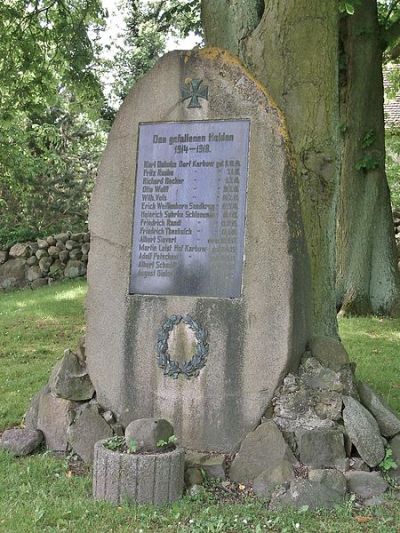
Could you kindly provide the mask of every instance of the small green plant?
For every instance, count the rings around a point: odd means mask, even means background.
[[[136,440],[132,438],[129,438],[126,443],[128,453],[136,453],[136,452],[138,448],[138,444]]]
[[[165,448],[172,445],[176,444],[177,440],[177,438],[175,435],[171,435],[168,439],[167,441],[162,439],[158,441],[156,445],[157,445],[158,448]]]
[[[121,436],[115,436],[110,438],[105,442],[104,443],[104,447],[110,450],[118,450],[122,448],[125,444],[125,437]]]
[[[378,159],[373,156],[367,154],[362,157],[362,158],[355,166],[357,170],[363,170],[367,171],[370,170],[374,170],[379,167],[379,163]]]
[[[391,449],[392,448],[386,448],[384,460],[383,458],[382,462],[379,464],[379,468],[383,471],[381,472],[387,473],[391,470],[396,469],[398,465],[397,464],[393,458],[393,453]]]

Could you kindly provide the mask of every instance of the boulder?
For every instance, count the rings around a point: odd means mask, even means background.
[[[24,456],[28,455],[38,448],[43,440],[43,435],[41,431],[29,429],[16,428],[4,431],[0,443],[0,448],[7,450],[10,453],[15,456]]]
[[[15,244],[10,248],[9,253],[10,257],[15,258],[26,258],[30,256],[31,254],[31,248],[29,244],[27,243],[19,243]]]
[[[39,249],[47,250],[49,246],[49,244],[46,239],[37,239],[37,244]]]
[[[56,451],[67,451],[68,447],[68,443],[67,432],[68,428],[74,419],[78,405],[74,402],[57,397],[50,392],[44,392],[40,394],[37,422],[37,428],[43,432],[47,448]]]
[[[48,256],[46,257],[42,257],[39,261],[39,267],[42,273],[46,273],[48,272],[50,267],[53,262],[53,258]]]
[[[82,276],[86,274],[86,265],[80,261],[76,260],[69,260],[66,266],[64,273],[65,277],[72,278],[74,278]]]
[[[262,498],[269,498],[272,492],[276,487],[278,485],[294,480],[295,476],[293,466],[289,461],[284,459],[277,462],[275,465],[271,465],[258,476],[255,479],[253,483],[253,489],[256,495]]]
[[[59,254],[59,258],[62,263],[66,263],[69,257],[69,252],[66,250],[61,250]]]
[[[48,278],[38,278],[40,279],[35,279],[35,280],[31,282],[31,288],[34,289],[44,286],[48,285]]]
[[[24,424],[26,429],[36,430],[38,427],[38,419],[39,405],[40,399],[42,394],[50,392],[47,384],[41,391],[34,396],[28,409],[24,416]]]
[[[340,341],[332,337],[322,336],[313,336],[309,344],[309,347],[314,357],[324,366],[336,371],[338,370],[344,365],[349,364],[349,357],[344,347]]]
[[[67,349],[64,353],[62,360],[57,363],[52,372],[49,382],[50,390],[57,396],[68,400],[81,401],[90,400],[93,396],[95,391],[86,368],[86,366],[82,366],[77,356],[71,350]]]
[[[310,389],[321,390],[326,390],[338,392],[342,392],[344,388],[340,378],[340,375],[336,372],[327,367],[321,365],[319,361],[314,356],[306,359],[299,369],[302,382]]]
[[[36,256],[34,255],[33,255],[26,260],[26,264],[29,266],[37,265],[38,264],[38,260]]]
[[[382,494],[388,489],[388,483],[383,479],[382,475],[378,472],[349,471],[345,473],[348,491],[364,499],[368,499]]]
[[[138,450],[145,451],[155,451],[157,448],[157,443],[161,440],[167,442],[170,437],[174,434],[174,430],[171,424],[166,419],[147,418],[143,418],[132,421],[125,429],[125,437],[127,440],[132,439],[136,441],[138,446]]]
[[[0,250],[0,265],[6,262],[8,258],[9,254],[7,250]]]
[[[296,437],[300,462],[304,464],[318,469],[323,468],[328,468],[341,467],[346,459],[344,444],[344,439],[342,431],[334,429],[328,430],[319,429],[310,431],[300,431],[296,432]]]
[[[34,265],[27,269],[26,278],[29,282],[31,282],[38,279],[42,277],[42,272],[39,266],[38,265]]]
[[[70,251],[75,248],[77,248],[79,247],[79,243],[73,240],[69,239],[70,240],[67,240],[65,244],[65,248],[69,251]]]
[[[358,388],[361,403],[372,413],[377,423],[382,434],[386,437],[391,437],[399,433],[400,433],[400,420],[389,406],[369,387],[363,383],[359,383]]]
[[[50,247],[49,245],[48,252],[49,256],[53,257],[58,255],[61,250],[57,246],[51,245]]]
[[[202,469],[208,476],[212,478],[225,479],[225,455],[216,453],[204,453],[190,450],[186,450],[185,459],[185,464],[189,467],[198,467]]]
[[[56,244],[56,240],[54,236],[48,236],[46,239],[46,240],[50,247],[51,246],[55,246]]]
[[[275,494],[273,494],[270,505],[270,509],[278,509],[284,507],[290,507],[301,508],[306,506],[311,510],[323,508],[333,508],[337,505],[343,504],[345,500],[345,493],[340,492],[320,481],[314,481],[302,479],[296,479],[290,483],[289,489],[285,491],[279,491]]]
[[[113,433],[112,429],[106,422],[99,412],[99,407],[95,404],[86,404],[79,410],[75,419],[68,428],[67,433],[67,438],[72,450],[80,456],[85,463],[93,463],[94,446],[96,442],[102,439],[106,439],[112,437]]]
[[[5,289],[10,288],[23,286],[25,282],[25,262],[26,264],[25,258],[19,257],[14,259],[9,260],[0,266],[0,287]]]
[[[82,253],[80,249],[79,248],[75,248],[69,252],[69,256],[71,260],[77,260],[81,259],[82,255]]]
[[[38,249],[35,253],[36,256],[39,261],[43,258],[48,256],[47,250],[43,249]]]
[[[296,459],[285,440],[281,432],[277,426],[271,419],[259,425],[253,432],[247,434],[241,445],[240,449],[231,465],[230,476],[233,481],[244,483],[253,482],[264,470],[271,469],[278,461],[285,460],[293,464],[296,463]]]
[[[342,414],[343,417],[345,430],[351,441],[356,448],[360,456],[368,466],[373,467],[377,466],[384,459],[385,452],[383,443],[378,425],[371,413],[356,400],[348,395],[344,400],[345,407]]]
[[[334,469],[313,469],[309,471],[308,477],[311,482],[317,482],[324,486],[328,487],[335,491],[344,496],[346,492],[346,478],[344,474]]]

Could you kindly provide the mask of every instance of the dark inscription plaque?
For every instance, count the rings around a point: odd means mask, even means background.
[[[143,123],[139,125],[139,133],[133,235],[130,293],[139,294],[222,297],[235,298],[241,295],[247,179],[250,120],[184,121],[183,122]]]

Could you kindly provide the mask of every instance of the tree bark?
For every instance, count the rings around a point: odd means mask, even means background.
[[[202,0],[202,19],[207,43],[227,49],[241,58],[244,63],[268,89],[286,116],[289,132],[293,142],[298,171],[298,183],[303,217],[312,273],[312,328],[314,334],[337,336],[337,326],[335,300],[335,220],[338,183],[338,126],[339,122],[337,60],[338,32],[338,9],[336,0],[265,0],[265,7],[262,15],[259,0]]]
[[[353,16],[343,18],[341,29],[341,47],[343,54],[341,82],[341,103],[340,107],[343,145],[337,232],[337,306],[342,313],[359,315],[374,314],[394,314],[398,313],[399,277],[389,192],[385,172],[385,152],[383,98],[382,56],[384,45],[380,38],[381,30],[378,21],[376,0],[366,0]]]

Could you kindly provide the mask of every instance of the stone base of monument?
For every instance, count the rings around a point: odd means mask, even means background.
[[[127,503],[132,503],[162,505],[178,500],[182,496],[184,483],[184,463],[185,451],[180,448],[164,453],[140,453],[130,454],[104,448],[105,439],[95,444],[95,455],[93,467],[93,495],[96,500],[105,500],[116,504]]]

